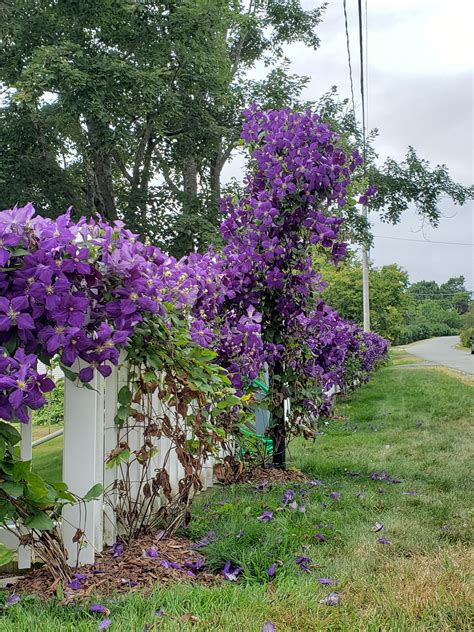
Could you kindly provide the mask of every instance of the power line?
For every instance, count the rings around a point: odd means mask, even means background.
[[[346,41],[348,61],[351,94],[352,102],[352,106],[354,118],[354,123],[356,123],[356,115],[354,93],[353,81],[352,70],[351,58],[350,45],[349,34],[347,13],[346,0],[343,0],[343,4],[345,24]]]
[[[473,247],[474,243],[460,242],[434,241],[436,240],[421,240],[409,238],[398,237],[386,236],[374,235],[374,237],[378,238],[405,241],[415,242],[417,243],[436,244],[453,245],[468,246]]]
[[[358,10],[359,32],[360,65],[360,82],[362,105],[362,118],[363,140],[363,148],[364,170],[365,173],[366,151],[366,113],[365,102],[364,79],[364,62],[363,39],[362,10],[362,0],[358,0]]]

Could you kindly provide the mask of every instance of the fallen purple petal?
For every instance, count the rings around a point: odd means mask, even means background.
[[[6,601],[6,606],[8,607],[17,604],[21,599],[20,595],[16,594],[13,594],[9,596]]]
[[[165,612],[163,608],[158,609],[160,610],[155,611],[155,617],[159,618],[163,618],[161,617],[165,616]]]
[[[330,498],[334,500],[335,500],[341,497],[341,493],[336,492],[332,492],[330,495]]]
[[[268,511],[264,511],[257,519],[262,522],[267,522],[273,519],[273,512]]]
[[[269,578],[273,578],[275,574],[276,568],[276,566],[274,562],[268,569],[267,572],[267,574]]]
[[[93,603],[89,608],[89,612],[94,613],[106,614],[108,611],[106,607],[101,604]]]
[[[230,561],[227,561],[222,572],[223,575],[226,580],[231,581],[237,581],[238,576],[241,572],[242,568],[237,568],[233,569]]]
[[[323,534],[319,533],[316,533],[314,537],[317,541],[321,542],[325,542],[327,540],[325,536]]]
[[[203,538],[193,545],[192,546],[191,548],[196,549],[204,547],[208,545],[212,542],[216,540],[217,540],[217,536],[215,532],[211,531],[209,531]]]
[[[115,543],[112,547],[112,553],[113,557],[118,557],[123,555],[124,551],[124,545],[120,543]]]
[[[189,569],[194,571],[199,570],[204,566],[205,562],[205,558],[203,557],[199,557],[198,559],[194,560],[195,561],[189,560],[185,561],[185,566]]]
[[[388,545],[392,543],[387,539],[388,538],[382,537],[377,540],[377,543],[384,545]]]
[[[255,485],[255,489],[259,491],[260,491],[266,487],[268,486],[268,480],[265,479],[259,483]]]
[[[104,619],[98,626],[97,630],[99,632],[103,630],[107,629],[112,625],[112,621],[109,619]]]
[[[336,581],[330,578],[319,578],[319,583],[323,585],[331,585],[336,583]]]
[[[326,604],[327,605],[334,606],[338,605],[339,601],[340,598],[338,593],[336,592],[332,592],[324,598],[320,599],[320,603]]]
[[[68,584],[67,583],[67,588],[74,590],[78,590],[82,588],[81,582],[77,579],[74,579],[73,581]]]
[[[137,586],[137,582],[133,580],[130,580],[122,578],[121,581],[122,584],[127,586],[129,587],[133,587]]]
[[[150,558],[155,558],[159,557],[159,555],[155,548],[151,548],[145,552],[145,555]]]
[[[83,580],[87,578],[87,575],[82,573],[77,573],[77,572],[73,574],[74,579]]]
[[[262,631],[263,632],[275,632],[276,630],[276,628],[272,621],[267,621],[263,624]]]
[[[323,481],[319,480],[311,480],[310,482],[309,480],[309,485],[313,486],[314,487],[321,486],[323,485]]]
[[[296,564],[305,572],[310,572],[309,566],[307,565],[311,564],[311,560],[309,557],[303,556],[299,556],[295,561]]]
[[[359,492],[356,492],[355,496],[359,498],[363,498],[364,497],[364,493],[361,491],[357,491]]]
[[[284,505],[288,505],[292,500],[293,502],[294,494],[293,490],[289,489],[290,490],[286,490],[283,495],[283,501]]]

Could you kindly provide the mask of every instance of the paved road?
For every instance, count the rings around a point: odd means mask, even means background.
[[[460,341],[459,336],[446,336],[420,341],[405,347],[407,352],[428,361],[474,375],[474,357],[471,353],[455,348]]]

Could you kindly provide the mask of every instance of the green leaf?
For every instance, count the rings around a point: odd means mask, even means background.
[[[0,543],[0,567],[5,565],[12,561],[12,558],[13,560],[15,554],[15,550],[8,549],[4,544]]]
[[[40,530],[41,531],[45,531],[53,529],[54,527],[53,521],[51,519],[46,513],[42,512],[36,512],[32,517],[25,521],[25,525],[27,528]]]
[[[25,476],[25,480],[27,484],[27,490],[29,499],[35,502],[39,502],[49,495],[48,489],[46,485],[44,480],[38,475],[34,473],[30,472]]]
[[[15,445],[21,441],[21,436],[19,432],[10,424],[2,421],[0,421],[0,436],[5,438],[9,445]]]
[[[75,382],[78,378],[78,374],[66,367],[61,363],[60,362],[60,367],[64,373],[67,378],[71,381]]]
[[[131,403],[132,399],[132,393],[129,387],[125,385],[119,390],[118,395],[118,402],[123,406],[127,406]]]
[[[7,446],[6,442],[4,438],[0,436],[0,463],[4,459],[7,447]]]
[[[14,249],[10,251],[12,257],[17,257],[24,256],[30,254],[29,251],[25,250],[24,248],[18,247],[19,248],[14,248]]]
[[[12,355],[15,350],[17,346],[18,339],[16,333],[13,333],[10,337],[7,342],[3,344],[4,348],[7,350],[10,355]]]
[[[120,406],[118,410],[115,417],[116,421],[121,425],[123,422],[127,420],[130,415],[130,407],[128,406]]]
[[[16,498],[17,497],[23,495],[23,484],[18,482],[10,481],[5,481],[4,483],[0,484],[0,488],[7,494]]]
[[[83,497],[82,499],[87,502],[87,501],[91,501],[99,498],[100,496],[103,492],[103,486],[100,484],[95,484]]]
[[[30,472],[31,468],[31,461],[19,461],[14,463],[12,471],[12,476],[15,481],[21,481],[25,479]]]
[[[0,499],[0,522],[4,522],[7,518],[15,514],[15,510],[14,506],[7,500],[5,499]]]

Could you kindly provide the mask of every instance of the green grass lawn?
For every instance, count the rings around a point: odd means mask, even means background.
[[[313,444],[296,441],[291,447],[291,462],[313,478],[324,481],[322,486],[297,485],[275,486],[270,490],[256,491],[250,484],[216,488],[200,496],[194,504],[194,518],[185,534],[196,540],[212,529],[219,537],[203,551],[210,569],[220,569],[227,559],[243,569],[238,582],[206,587],[184,584],[168,587],[158,586],[150,597],[136,594],[108,601],[113,632],[141,632],[146,624],[153,630],[260,632],[265,621],[272,620],[278,632],[305,631],[466,631],[474,629],[469,571],[473,568],[469,558],[472,533],[472,461],[474,402],[474,386],[434,369],[407,370],[390,367],[381,370],[372,381],[337,406],[338,418],[321,427],[324,432]],[[96,631],[99,620],[83,609],[61,606],[53,602],[45,606],[32,598],[26,598],[0,615],[1,632],[36,631]],[[282,507],[282,493],[291,487],[298,503],[305,505],[305,513]],[[312,559],[311,573],[304,573],[294,561],[300,554]],[[340,604],[334,607],[319,603],[333,589],[340,594]],[[371,479],[371,473],[385,471],[401,483]],[[263,510],[273,511],[273,519],[266,524],[256,520]],[[37,471],[43,471],[55,458],[51,444],[50,451]],[[270,586],[266,572],[272,563],[277,563],[275,578]],[[319,584],[319,578],[330,578],[338,582],[331,587]],[[154,611],[163,606],[166,615],[155,620]],[[372,529],[376,522],[384,523],[384,529],[376,534]],[[182,620],[189,613],[198,618],[194,624]],[[379,537],[387,538],[392,544],[378,544]],[[323,534],[327,541],[321,543],[313,536]],[[337,499],[330,499],[332,491],[341,494]]]

